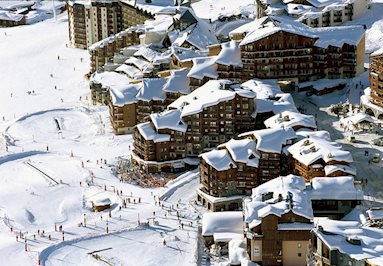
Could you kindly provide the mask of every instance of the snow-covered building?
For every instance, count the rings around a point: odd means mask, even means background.
[[[25,15],[16,13],[11,11],[5,10],[0,10],[0,27],[11,27],[20,25],[24,25],[26,22],[26,20]]]
[[[278,177],[253,189],[252,196],[244,200],[244,211],[246,228],[245,233],[248,251],[251,261],[262,263],[262,265],[293,265],[295,266],[306,265],[307,246],[311,237],[310,232],[313,228],[313,210],[311,206],[310,196],[305,190],[305,181],[299,176],[290,175],[283,177]]]
[[[353,161],[351,153],[342,149],[341,145],[335,142],[332,142],[313,135],[299,141],[287,149],[294,159],[294,173],[303,176],[307,182],[316,177],[324,176],[329,177],[349,175],[356,176],[356,168],[352,165]]]
[[[370,73],[369,71],[370,88],[366,89],[364,93],[361,98],[361,104],[363,109],[367,114],[372,115],[380,119],[383,119],[383,96],[382,92],[383,84],[383,69],[382,71],[383,65],[383,48],[373,52],[370,56]]]
[[[234,239],[240,239],[240,240],[244,238],[243,219],[243,213],[240,211],[228,211],[230,212],[210,213],[205,213],[202,218],[202,230],[201,235],[203,236],[206,246],[209,246],[214,243],[218,243],[222,242],[227,243]]]
[[[235,210],[241,207],[236,196],[243,195],[250,195],[253,188],[278,176],[286,174],[291,167],[288,167],[289,163],[288,157],[284,152],[286,146],[293,143],[296,138],[294,131],[290,128],[280,128],[276,129],[270,129],[258,130],[238,135],[243,139],[236,140],[232,139],[229,141],[218,146],[218,149],[207,152],[200,155],[200,178],[201,188],[197,189],[198,201],[210,210],[214,211]]]
[[[382,248],[383,244],[383,230],[379,228],[371,227],[363,224],[358,221],[350,220],[352,221],[344,220],[340,221],[327,219],[318,219],[316,226],[313,230],[312,248],[314,253],[315,261],[315,265],[325,266],[326,265],[363,265],[374,266],[383,265],[383,252]]]
[[[108,67],[106,64],[112,61],[114,55],[118,55],[131,56],[129,48],[124,48],[133,45],[142,45],[169,54],[174,54],[174,62],[176,66],[183,67],[191,67],[191,58],[199,56],[206,56],[207,46],[218,43],[213,31],[211,25],[195,16],[191,9],[184,7],[170,7],[157,10],[153,20],[147,20],[139,24],[135,24],[124,30],[93,44],[89,48],[89,52],[91,56],[91,73],[97,70]],[[175,46],[174,51],[170,46]],[[164,52],[168,48],[170,49]]]
[[[260,18],[269,15],[287,15],[302,22],[303,23],[311,27],[321,27],[338,26],[344,23],[344,22],[354,20],[367,11],[370,1],[366,0],[322,0],[308,0],[304,1],[300,0],[269,1],[265,0],[256,0],[257,6],[257,17]]]
[[[76,0],[68,1],[68,23],[70,44],[75,47],[85,49],[94,43],[110,36],[122,30],[121,7],[118,0],[105,1],[99,0],[92,1],[88,0],[80,1]]]
[[[241,42],[241,50],[244,67],[247,71],[247,75],[264,78],[270,78],[285,79],[299,82],[324,78],[332,78],[353,77],[360,74],[364,71],[363,63],[364,47],[364,31],[363,27],[356,26],[344,28],[345,27],[331,27],[327,28],[313,29],[289,19],[278,17],[266,17],[243,26],[237,31],[243,31],[245,35]],[[344,54],[343,59],[339,61],[339,53]]]
[[[132,160],[145,170],[150,172],[171,171],[184,168],[190,162],[188,158],[197,156],[204,151],[214,148],[219,144],[229,140],[236,134],[254,129],[255,125],[254,110],[254,99],[256,95],[253,91],[245,89],[239,85],[226,80],[212,80],[189,94],[179,98],[169,105],[166,112],[151,115],[149,122],[137,125],[134,135],[134,145],[135,149],[132,154]]]
[[[312,182],[306,184],[306,191],[310,196],[315,217],[327,217],[333,219],[341,219],[357,206],[360,205],[364,198],[364,193],[360,183],[356,183],[353,176],[340,176],[338,177],[317,177],[310,181]]]
[[[306,183],[302,177],[293,175],[279,177],[269,181],[253,189],[252,197],[244,199],[244,210],[246,227],[245,232],[248,250],[251,260],[255,262],[262,262],[262,265],[306,265],[306,257],[308,250],[308,244],[311,238],[309,233],[314,227],[313,221],[315,217],[330,217],[335,220],[350,216],[355,207],[360,204],[363,199],[363,189],[354,183],[354,178],[349,176],[329,178],[325,177],[315,179],[310,183]],[[323,265],[344,265],[342,264],[332,263]],[[325,218],[315,218],[320,221]]]
[[[173,70],[168,73],[170,75],[160,78],[145,78],[139,82],[133,82],[118,84],[106,84],[109,93],[109,97],[107,102],[109,107],[111,122],[116,134],[124,134],[132,132],[134,126],[138,123],[145,122],[151,114],[163,111],[166,107],[180,96],[188,94],[190,90],[187,77],[188,69],[181,69],[177,70]],[[114,76],[121,77],[116,72],[106,72],[105,73],[116,74]]]
[[[367,114],[362,112],[359,112],[355,114],[353,113],[348,115],[350,116],[343,118],[340,119],[340,123],[341,123],[343,127],[350,131],[354,131],[367,130],[373,129],[375,126],[375,122],[374,118]]]

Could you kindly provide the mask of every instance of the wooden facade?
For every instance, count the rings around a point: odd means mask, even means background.
[[[383,53],[371,56],[370,57],[370,72],[369,76],[371,92],[370,95],[370,102],[375,105],[376,105],[381,108],[383,108]],[[370,113],[374,114],[374,110],[370,110]],[[381,115],[382,114],[378,114],[377,116]]]
[[[153,141],[145,141],[136,129],[134,136],[134,142],[135,152],[138,157],[145,161],[151,160],[159,163],[162,162],[176,160],[187,157],[196,157],[201,153],[207,149],[215,148],[217,145],[227,141],[237,134],[252,130],[254,131],[255,119],[250,116],[254,111],[254,99],[243,97],[236,95],[234,99],[220,102],[216,105],[202,109],[199,113],[183,117],[182,120],[188,125],[186,133],[167,129],[158,130],[159,135],[160,133],[170,134],[171,140],[167,142],[161,142],[154,145],[149,143]],[[155,146],[155,152],[151,151],[150,157],[145,146]],[[168,169],[160,167],[155,171],[168,171]]]
[[[296,159],[294,159],[294,171],[293,169],[294,174],[301,176],[305,179],[306,182],[310,182],[313,178],[318,177],[326,177],[325,170],[324,170],[326,165],[331,165],[335,164],[342,165],[349,165],[349,163],[340,161],[330,161],[326,163],[323,159],[319,159],[309,165],[305,165],[305,164]],[[351,174],[343,170],[338,170],[327,176],[330,177],[343,176],[347,176]]]
[[[279,217],[273,214],[270,214],[263,218],[259,225],[251,229],[247,236],[247,241],[248,253],[250,256],[251,260],[264,266],[286,265],[287,266],[302,266],[306,265],[307,245],[311,237],[310,230],[297,230],[299,229],[280,230],[277,225],[297,223],[307,224],[311,224],[310,220],[290,211]]]

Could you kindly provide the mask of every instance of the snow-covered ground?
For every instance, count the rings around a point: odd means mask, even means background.
[[[67,47],[68,35],[66,14],[60,14],[57,21],[51,19],[32,25],[0,29],[0,66],[2,95],[0,104],[0,265],[37,265],[39,254],[43,265],[100,265],[100,261],[88,253],[105,248],[111,249],[93,253],[114,265],[195,265],[197,218],[202,214],[192,205],[198,184],[198,172],[187,173],[163,188],[146,189],[120,182],[110,169],[117,161],[118,156],[129,157],[132,135],[114,136],[108,117],[108,107],[88,105],[89,86],[85,76],[89,69],[89,57],[87,51]],[[91,200],[109,198],[112,208],[109,218],[109,210],[97,213],[91,212]],[[138,219],[142,224],[155,216],[158,225],[154,225],[151,219],[149,227],[145,225],[138,226]],[[21,233],[27,237],[27,253],[24,239],[15,239]],[[129,197],[131,201],[124,209],[122,202]],[[161,196],[162,208],[154,201]],[[61,225],[64,231],[64,243],[62,232],[55,231]],[[85,219],[87,227],[78,227]]]
[[[43,265],[101,265],[103,260],[114,265],[196,265],[197,235],[197,221],[202,211],[193,204],[198,183],[198,171],[185,173],[163,188],[146,189],[120,182],[112,173],[111,168],[117,161],[118,156],[129,157],[132,136],[114,136],[109,121],[107,107],[89,106],[89,88],[85,75],[89,69],[89,56],[87,51],[67,47],[68,35],[66,14],[60,14],[57,20],[49,19],[36,24],[11,28],[0,28],[0,66],[2,95],[0,104],[0,265],[37,265],[39,254]],[[367,141],[375,136],[363,136],[364,140],[354,144],[345,143],[344,134],[339,127],[337,117],[329,115],[326,108],[332,102],[345,101],[347,97],[356,103],[362,87],[356,89],[354,85],[361,81],[367,86],[369,77],[365,74],[351,83],[346,90],[322,98],[297,96],[297,105],[304,104],[309,112],[317,114],[320,127],[330,131],[334,140],[347,144],[345,148],[352,151],[359,173],[368,174],[370,187],[381,185],[380,163],[369,166],[363,151],[368,148],[371,152],[381,148],[371,146]],[[366,15],[351,23],[367,25],[367,52],[383,46],[383,2],[376,1]],[[210,9],[200,4],[199,10],[208,18],[216,18],[229,11],[233,14],[242,9],[253,12],[253,2],[241,1],[233,3],[225,0],[218,4],[202,1],[198,3],[211,3]],[[91,200],[109,198],[113,210],[97,213],[91,212]],[[24,239],[15,239],[21,233],[27,237],[27,253],[25,249]],[[123,198],[132,200],[121,210]],[[64,234],[55,230],[55,226],[63,226]],[[78,227],[85,219],[87,227]],[[142,223],[149,221],[149,225],[138,225],[138,220]],[[164,207],[155,202],[159,198]],[[44,237],[36,233],[44,230]],[[313,103],[322,106],[320,110]],[[158,224],[153,223],[154,216]]]

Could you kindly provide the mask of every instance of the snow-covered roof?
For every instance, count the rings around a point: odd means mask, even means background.
[[[292,96],[288,93],[279,93],[281,94],[276,94],[275,96],[268,99],[258,99],[260,98],[255,99],[256,111],[256,113],[273,112],[275,115],[284,111],[290,111],[297,112],[296,106]]]
[[[142,83],[142,86],[136,97],[137,99],[145,101],[158,100],[165,100],[166,96],[162,89],[166,82],[166,78],[147,78],[149,79],[144,79]]]
[[[93,73],[90,79],[90,81],[97,84],[101,84],[103,88],[108,88],[111,86],[125,85],[129,84],[132,80],[125,75],[114,72],[102,71],[98,71],[94,73]]]
[[[193,65],[189,72],[188,77],[190,77],[202,80],[204,77],[208,77],[214,79],[218,78],[217,67],[216,63],[215,65],[216,56],[212,56],[212,57],[193,58]]]
[[[266,80],[260,79],[252,79],[247,81],[242,84],[243,87],[248,89],[251,90],[256,93],[256,98],[259,99],[268,99],[271,97],[275,97],[277,94],[282,93],[280,87],[277,82],[273,79],[269,80],[265,79]]]
[[[348,174],[352,175],[356,175],[356,170],[355,166],[351,165],[336,164],[332,164],[330,165],[326,165],[325,168],[325,175],[328,176],[337,171],[341,171]]]
[[[114,70],[117,72],[122,72],[129,76],[131,78],[136,80],[144,78],[142,73],[139,69],[135,67],[130,65],[123,64],[121,65]]]
[[[313,229],[313,232],[332,250],[339,250],[339,252],[347,255],[356,260],[364,260],[373,265],[383,265],[383,230],[379,228],[368,227],[362,225],[356,221],[341,221],[326,219],[321,219],[317,221],[317,228]],[[353,239],[359,242],[360,240],[360,245],[350,243],[347,238]]]
[[[175,5],[175,2],[172,0],[157,0],[152,2],[148,2],[144,0],[119,0],[122,2],[127,4],[140,10],[145,11],[153,15],[161,12],[162,9],[170,7]]]
[[[383,218],[383,208],[373,208],[368,210],[367,209],[367,213],[369,217],[369,219],[374,220],[382,220]]]
[[[192,2],[191,6],[195,12],[200,18],[214,22],[220,19],[227,18],[234,16],[241,17],[248,17],[253,18],[255,11],[255,5],[254,1],[248,0],[239,0],[235,1],[227,0],[218,0],[220,1],[212,0],[204,0],[196,2]]]
[[[153,68],[151,62],[145,61],[147,60],[137,58],[132,56],[133,57],[128,57],[130,58],[125,61],[125,64],[132,65],[133,65],[139,69],[144,72],[150,72]]]
[[[281,153],[283,146],[289,144],[292,140],[296,139],[296,134],[292,128],[277,128],[273,129],[267,129],[252,131],[240,134],[239,137],[255,136],[257,142],[256,146],[257,150],[264,152],[277,153]]]
[[[200,50],[206,50],[209,45],[215,44],[219,43],[210,24],[204,21],[201,20],[200,19],[196,25],[192,25],[189,27],[193,27],[190,32],[187,36],[186,41]]]
[[[0,20],[14,21],[16,22],[21,21],[24,17],[24,15],[18,14],[13,12],[0,10]]]
[[[353,162],[352,154],[348,151],[342,150],[342,146],[336,142],[332,142],[313,136],[309,137],[311,138],[303,139],[289,147],[288,150],[292,155],[295,159],[307,166],[310,165],[320,159],[322,159],[326,163],[332,161],[344,162],[349,163]]]
[[[161,142],[165,142],[170,140],[170,135],[168,134],[160,134],[155,131],[151,125],[150,122],[145,122],[147,123],[141,123],[136,126],[141,135],[143,136],[145,140],[151,140],[155,143]]]
[[[205,84],[187,95],[180,97],[168,106],[170,108],[182,109],[181,117],[196,114],[200,112],[205,108],[216,105],[221,102],[230,100],[234,99],[236,95],[243,97],[250,98],[254,98],[256,94],[251,91],[243,89],[238,86],[234,86],[231,81],[225,80],[210,80]]]
[[[286,176],[275,178],[253,189],[251,197],[244,200],[244,206],[245,220],[249,227],[251,229],[259,225],[263,218],[271,214],[275,215],[279,217],[291,211],[297,215],[304,217],[310,220],[313,220],[313,211],[311,205],[311,200],[305,189],[305,182],[301,177],[293,175]],[[266,195],[268,195],[267,200],[261,200]]]
[[[308,5],[297,4],[293,3],[290,3],[286,5],[286,10],[288,14],[298,16],[307,12],[312,11],[319,11],[319,10],[312,6]]]
[[[92,203],[96,206],[102,206],[109,205],[111,204],[111,200],[108,198],[98,198],[93,200],[92,199]]]
[[[203,153],[199,156],[207,163],[218,171],[223,171],[227,170],[231,168],[237,168],[236,164],[235,163],[232,159],[228,151],[224,149],[220,150],[215,149],[208,152]]]
[[[339,119],[341,120],[339,121],[345,125],[356,125],[360,123],[366,122],[371,123],[375,123],[374,119],[369,115],[363,112],[359,112],[359,113],[354,114],[345,118]]]
[[[245,45],[264,38],[280,31],[286,32],[311,38],[316,39],[314,45],[320,47],[326,48],[330,45],[337,47],[341,47],[346,43],[352,45],[357,45],[364,35],[365,29],[361,26],[326,27],[312,28],[291,18],[282,16],[275,17],[270,15],[269,20],[261,17],[260,21],[251,22],[253,27],[251,31],[248,32],[243,40],[242,39],[241,45]],[[251,27],[246,28],[246,24],[242,27],[244,31]]]
[[[231,158],[236,162],[244,163],[245,164],[252,167],[258,167],[259,159],[259,155],[256,150],[256,142],[250,139],[243,139],[239,140],[231,139],[229,141],[218,146],[219,149],[227,149],[227,150],[230,154]]]
[[[263,24],[271,20],[266,16],[258,19],[256,19],[239,27],[230,32],[230,36],[234,35],[235,34],[246,34],[253,31],[253,30],[258,28]]]
[[[290,33],[307,37],[311,38],[315,38],[317,36],[314,36],[311,32],[307,30],[303,30],[303,26],[297,27],[290,24],[281,23],[277,22],[273,17],[273,20],[269,21],[261,21],[263,22],[258,24],[258,28],[254,28],[253,31],[250,31],[241,42],[241,46],[249,44],[257,41],[267,37],[281,31]]]
[[[337,86],[339,85],[346,84],[348,81],[345,79],[319,79],[321,80],[303,82],[298,84],[297,86],[300,88],[303,88],[310,87],[314,90],[317,91],[321,91],[328,88],[332,88]]]
[[[378,56],[383,55],[383,47],[379,49],[370,54],[370,56]]]
[[[321,139],[328,140],[326,141],[331,141],[330,133],[327,131],[322,130],[320,131],[313,131],[305,129],[301,129],[295,132],[297,136],[299,141],[300,140],[306,138],[308,138],[312,136],[315,136]]]
[[[240,42],[236,41],[232,41],[221,44],[221,50],[219,54],[217,55],[216,59],[216,63],[223,65],[231,66],[235,66],[242,67],[241,54],[240,45],[239,47]]]
[[[243,215],[241,211],[229,211],[225,212],[217,212],[205,213],[202,218],[202,236],[212,236],[216,233],[225,233],[244,234],[243,227]]]
[[[265,126],[268,128],[295,127],[300,126],[298,127],[303,127],[316,129],[316,122],[314,117],[315,116],[302,114],[298,112],[285,111],[271,117],[264,121]]]
[[[181,69],[175,70],[171,70],[171,74],[170,76],[166,78],[166,82],[163,88],[163,91],[176,93],[189,94],[190,92],[189,80],[187,76],[189,72],[189,69],[185,68]]]
[[[363,200],[364,194],[362,188],[359,186],[355,186],[353,176],[341,176],[339,177],[317,177],[312,179],[310,183],[311,189],[308,189],[312,200]]]
[[[177,46],[173,46],[172,45],[171,50],[173,54],[179,61],[183,62],[192,60],[193,58],[200,57],[205,57],[209,54],[208,53],[207,51],[202,51],[190,48],[179,47]]]
[[[141,84],[129,84],[125,85],[122,85],[110,86],[109,91],[112,101],[113,105],[122,107],[126,104],[129,104],[137,102],[137,100],[136,96],[141,86]]]
[[[155,113],[150,115],[150,118],[155,127],[157,131],[161,129],[169,129],[182,132],[186,132],[187,128],[187,124],[186,124],[182,121],[180,117],[181,113],[180,110],[174,109],[173,110],[169,110],[159,113]]]

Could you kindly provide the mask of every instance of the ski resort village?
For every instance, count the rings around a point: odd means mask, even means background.
[[[383,0],[20,0],[12,1],[0,0],[0,266],[103,266],[228,266],[383,266]]]

